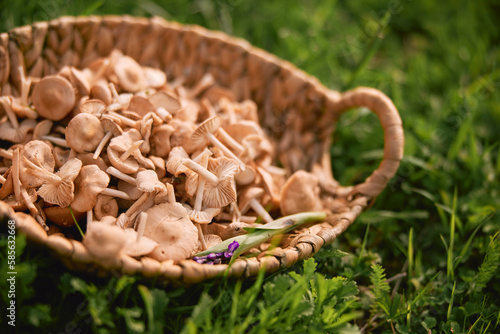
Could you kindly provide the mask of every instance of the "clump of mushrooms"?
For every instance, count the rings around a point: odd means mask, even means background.
[[[65,66],[57,74],[34,80],[26,76],[20,67],[21,89],[19,96],[7,95],[0,96],[0,185],[0,200],[7,202],[17,211],[27,211],[50,233],[58,233],[68,238],[74,237],[73,226],[82,223],[83,243],[93,257],[101,261],[105,267],[114,267],[124,256],[149,257],[161,261],[186,259],[234,237],[241,237],[248,228],[256,228],[260,222],[269,224],[281,216],[311,210],[321,210],[320,180],[314,175],[301,170],[290,176],[290,171],[272,165],[274,147],[258,123],[257,105],[251,100],[237,101],[229,89],[218,84],[209,73],[196,82],[183,87],[184,77],[169,82],[165,73],[160,70],[142,66],[132,58],[115,49],[108,58],[99,58],[82,70]]]

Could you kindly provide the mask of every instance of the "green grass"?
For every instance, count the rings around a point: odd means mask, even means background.
[[[64,333],[106,332],[259,333],[345,333],[496,333],[500,332],[500,218],[500,138],[497,133],[500,126],[500,28],[500,6],[493,0],[463,1],[400,0],[382,1],[248,1],[243,0],[151,1],[24,1],[3,1],[0,5],[0,31],[38,20],[46,20],[63,15],[125,13],[133,15],[158,15],[184,23],[193,23],[239,36],[293,63],[337,91],[363,85],[380,89],[392,98],[401,113],[405,130],[405,155],[398,173],[370,210],[365,213],[332,245],[320,251],[315,258],[268,277],[246,282],[232,281],[215,284],[205,283],[186,288],[164,287],[132,277],[100,279],[70,272],[44,251],[28,246],[18,237],[17,280],[17,328],[19,332]],[[331,149],[334,174],[344,184],[355,184],[362,181],[380,162],[383,144],[380,127],[374,116],[360,108],[343,116],[334,135],[334,144]],[[0,291],[6,291],[7,249],[5,238],[0,239]],[[2,292],[0,309],[4,310],[7,294]],[[6,317],[2,314],[0,325],[6,326]]]

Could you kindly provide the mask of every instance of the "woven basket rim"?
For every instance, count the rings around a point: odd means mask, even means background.
[[[90,254],[81,242],[53,235],[49,236],[32,217],[24,213],[16,213],[4,202],[0,201],[0,219],[5,222],[9,219],[15,219],[18,230],[27,236],[29,240],[43,245],[49,249],[72,270],[92,272],[98,275],[109,275],[112,270],[125,274],[140,274],[146,278],[156,278],[167,283],[179,285],[191,284],[220,277],[225,272],[231,277],[255,277],[263,267],[268,274],[292,265],[315,254],[323,246],[332,243],[359,215],[384,188],[396,172],[403,155],[404,138],[401,118],[395,106],[388,97],[376,89],[361,87],[341,94],[325,87],[314,77],[297,68],[293,64],[252,45],[246,40],[199,26],[170,22],[158,17],[148,18],[110,15],[106,16],[61,17],[54,20],[15,28],[0,35],[0,87],[7,87],[15,91],[18,80],[13,69],[20,64],[32,71],[36,65],[36,55],[49,59],[49,50],[61,48],[65,35],[52,43],[50,32],[63,33],[69,25],[71,33],[83,35],[86,31],[104,26],[111,30],[119,26],[130,31],[140,30],[147,34],[194,36],[215,45],[219,43],[223,49],[233,49],[244,54],[248,72],[253,64],[274,81],[285,82],[284,86],[287,91],[304,94],[307,101],[315,101],[326,110],[324,119],[315,120],[322,123],[333,122],[346,110],[363,106],[373,111],[378,117],[384,131],[384,157],[379,167],[360,185],[344,187],[339,185],[335,191],[334,197],[343,199],[346,203],[343,211],[330,214],[325,222],[320,223],[315,234],[297,234],[287,247],[262,252],[257,258],[237,259],[232,266],[199,264],[191,260],[159,262],[147,257],[136,259],[125,255],[121,258],[108,261],[97,259]],[[329,146],[329,136],[334,129],[328,126],[322,148]],[[272,96],[260,104],[272,103]],[[71,43],[76,44],[76,36]]]

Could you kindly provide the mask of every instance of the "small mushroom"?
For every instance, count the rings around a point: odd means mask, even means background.
[[[144,85],[145,80],[143,70],[141,66],[132,58],[128,56],[122,55],[118,59],[114,65],[114,73],[116,76],[120,85],[124,90],[134,93],[140,90]]]
[[[51,206],[43,208],[43,211],[47,218],[47,220],[61,227],[71,227],[75,225],[75,222],[71,213],[69,207]],[[73,210],[73,215],[77,221],[85,216],[85,213],[80,212]]]
[[[155,241],[143,235],[147,222],[148,214],[142,211],[138,216],[137,231],[131,228],[125,229],[128,241],[123,251],[126,254],[133,257],[139,257],[150,253],[158,246],[158,242]]]
[[[165,203],[156,205],[146,211],[148,215],[147,223],[144,231],[144,235],[159,243],[159,246],[149,255],[153,258],[159,261],[172,260],[176,261],[185,259],[191,257],[198,248],[198,233],[197,228],[193,225],[188,216],[186,209],[180,203]]]
[[[19,123],[19,128],[14,128],[11,123],[6,121],[0,124],[0,139],[8,141],[15,143],[21,143],[25,141],[28,137],[28,133],[34,129],[37,124],[35,120],[31,119],[26,119]]]
[[[233,202],[236,200],[236,191],[234,187],[234,176],[238,170],[238,164],[233,160],[225,157],[221,157],[216,159],[210,158],[208,164],[208,168],[204,168],[192,160],[184,160],[183,164],[201,177],[203,177],[207,182],[204,189],[204,202],[207,207],[216,208],[220,208]]]
[[[94,215],[97,220],[101,220],[104,216],[110,216],[117,217],[119,209],[116,198],[103,194],[99,194],[96,199],[96,203],[93,209],[94,211]]]
[[[313,174],[302,170],[299,170],[293,174],[286,182],[281,191],[281,200],[280,205],[281,213],[285,216],[302,212],[317,211],[322,209],[319,195],[320,190],[318,177]]]
[[[40,80],[34,87],[32,94],[32,99],[35,110],[36,109],[40,116],[55,121],[59,121],[66,117],[72,110],[75,104],[75,92],[70,82],[61,76],[47,76]]]
[[[117,136],[122,135],[123,131],[120,126],[116,123],[112,117],[106,116],[102,116],[100,122],[102,127],[105,132],[104,137],[100,141],[95,150],[93,157],[95,159],[97,159],[101,153],[107,143],[113,136]]]
[[[43,185],[39,188],[37,192],[46,202],[58,205],[62,207],[66,207],[74,200],[74,181],[80,172],[82,165],[81,160],[74,158],[64,164],[55,175],[60,180],[46,180]]]
[[[251,207],[258,215],[262,217],[265,222],[269,223],[274,220],[261,204],[256,200],[264,194],[264,190],[262,188],[254,187],[250,187],[245,189],[239,197],[240,201],[239,206],[240,211],[244,214]]]
[[[22,152],[22,156],[32,163],[48,172],[53,173],[55,166],[55,160],[51,150],[50,146],[42,141],[36,140],[32,140],[24,146]],[[21,170],[20,179],[23,184],[28,187],[38,187],[42,185],[45,180],[43,177],[37,177],[36,172],[29,173],[26,169],[31,168],[21,160]]]
[[[122,260],[123,250],[127,244],[128,240],[126,232],[118,226],[101,223],[88,224],[83,243],[91,255],[100,260],[101,263],[107,268],[112,268],[117,267]]]
[[[82,212],[86,212],[92,209],[95,205],[98,195],[101,194],[130,200],[129,196],[124,192],[109,188],[107,188],[110,180],[109,176],[96,165],[88,165],[82,167],[80,173],[75,181],[75,195],[74,199],[71,203],[71,207],[75,210]]]
[[[89,99],[79,105],[79,113],[88,113],[98,117],[100,117],[105,113],[106,109],[106,105],[102,100],[94,99]]]
[[[86,152],[94,152],[105,135],[104,130],[98,118],[91,114],[85,113],[81,113],[72,118],[68,124],[66,134],[66,140],[69,146],[75,151],[79,153]]]
[[[208,119],[201,123],[191,136],[189,140],[185,146],[186,152],[193,152],[202,147],[206,145],[207,140],[211,142],[212,144],[218,148],[227,156],[238,162],[239,166],[241,170],[245,170],[245,164],[232,152],[215,137],[213,133],[219,129],[220,125],[220,118],[216,116]]]

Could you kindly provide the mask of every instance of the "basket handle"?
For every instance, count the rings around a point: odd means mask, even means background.
[[[404,137],[402,123],[400,116],[393,102],[383,93],[377,89],[365,87],[359,87],[342,94],[340,99],[335,105],[334,111],[341,113],[353,108],[360,107],[365,107],[369,109],[378,116],[384,132],[384,150],[383,159],[378,168],[363,182],[353,187],[348,196],[365,195],[372,198],[376,197],[387,185],[396,172],[403,156],[404,144]]]

